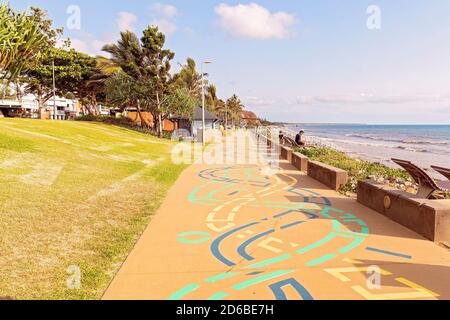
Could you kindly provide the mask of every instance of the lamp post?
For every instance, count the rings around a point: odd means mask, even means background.
[[[207,61],[205,61],[201,63],[201,72],[202,92],[202,145],[205,146],[205,133],[206,129],[205,112],[205,88],[204,79],[203,66],[207,64],[211,64],[213,62]]]
[[[55,67],[54,58],[52,61],[52,68],[53,86],[53,114],[54,120],[57,120],[57,116],[56,114],[57,110],[56,105],[56,89],[55,72]]]

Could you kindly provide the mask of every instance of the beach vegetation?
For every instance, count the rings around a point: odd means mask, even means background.
[[[414,182],[411,176],[403,170],[399,169],[390,168],[382,164],[373,162],[366,161],[354,158],[342,152],[333,149],[331,148],[322,147],[318,148],[300,148],[297,151],[305,155],[310,159],[314,161],[318,161],[346,171],[349,173],[349,181],[341,190],[342,193],[355,193],[357,188],[357,182],[360,180],[365,180],[370,178],[380,182],[386,182],[398,187],[403,186],[407,189],[414,189]]]

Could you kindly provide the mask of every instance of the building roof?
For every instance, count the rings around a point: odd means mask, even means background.
[[[255,121],[259,120],[255,113],[250,111],[242,111],[240,115],[243,120],[251,120]]]
[[[202,108],[200,107],[196,107],[194,111],[193,118],[194,121],[198,121],[202,120]],[[215,121],[220,120],[218,117],[206,109],[205,110],[205,120],[208,121]],[[170,118],[175,120],[184,119],[188,119],[188,117],[183,117],[176,115],[174,115]]]

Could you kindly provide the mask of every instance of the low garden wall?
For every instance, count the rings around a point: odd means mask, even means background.
[[[416,232],[429,240],[436,242],[445,242],[450,241],[450,200],[427,200],[421,199],[414,195],[391,187],[386,185],[379,184],[371,180],[358,181],[358,187],[357,198],[360,203],[380,213],[402,225]]]
[[[308,171],[308,157],[305,156],[305,155],[295,152],[293,153],[292,154],[292,162],[291,160],[292,165],[298,169],[299,171],[306,172]]]
[[[332,189],[337,191],[343,187],[348,181],[348,172],[319,162],[313,161],[308,161],[308,176],[318,181]]]
[[[284,159],[285,159],[290,163],[292,162],[292,158],[293,150],[290,148],[283,146],[280,147],[281,158]]]

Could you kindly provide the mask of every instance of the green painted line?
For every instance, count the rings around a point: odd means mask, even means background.
[[[368,235],[369,231],[370,230],[366,227],[363,227],[361,228],[361,232],[355,232],[348,230],[344,230],[342,229],[342,225],[339,221],[335,220],[332,221],[333,226],[333,230],[337,232],[342,232],[347,233],[353,235],[358,235],[363,236]]]
[[[330,211],[333,211],[337,213],[344,214],[344,211],[341,210],[336,208],[328,207],[324,209],[324,211],[323,209],[321,213],[326,214]]]
[[[293,272],[296,270],[282,270],[268,274],[243,282],[232,287],[233,289],[238,290],[242,290],[254,285],[285,275]]]
[[[344,231],[343,229],[342,231],[342,225],[339,221],[335,220],[333,220],[332,223],[333,230],[337,232]]]
[[[335,254],[328,254],[319,258],[306,263],[305,265],[309,267],[313,267],[330,260],[335,258],[338,256]]]
[[[210,238],[210,234],[206,232],[198,231],[193,231],[191,232],[187,232],[181,233],[176,236],[178,237],[176,240],[181,243],[185,243],[192,244],[202,243],[208,241]],[[188,238],[185,238],[191,236],[206,236],[206,237],[195,239],[186,239]]]
[[[323,245],[327,243],[336,237],[337,236],[332,233],[328,235],[321,240],[313,244],[303,248],[296,251],[297,254],[302,254],[306,253]]]
[[[190,232],[184,232],[177,235],[179,237],[184,237],[194,235],[198,235],[209,236],[211,235],[207,232],[199,231],[192,231]]]
[[[303,206],[282,205],[277,205],[265,204],[265,207],[268,208],[284,209],[288,209],[295,210],[301,209],[305,206],[301,205]]]
[[[188,239],[178,238],[177,241],[181,243],[190,244],[197,244],[205,242],[209,240],[211,238],[203,238],[190,240]]]
[[[229,175],[229,169],[225,169],[224,171],[223,169],[223,174],[222,178],[228,179],[230,178]]]
[[[196,284],[191,284],[180,290],[176,292],[167,299],[170,300],[180,300],[186,295],[198,289],[200,286]]]
[[[345,247],[337,251],[340,253],[346,253],[359,246],[360,245],[364,242],[365,238],[355,238],[355,240],[350,244]]]
[[[244,168],[244,171],[248,180],[251,180],[253,178],[253,174],[254,174],[253,170],[249,168]]]
[[[288,259],[292,257],[291,254],[286,254],[274,258],[257,263],[249,266],[247,266],[243,269],[255,269],[265,267]]]
[[[209,278],[205,280],[208,283],[214,283],[218,281],[233,277],[236,275],[241,274],[238,272],[228,272],[230,273],[225,273],[217,275],[213,277]]]
[[[359,219],[347,219],[349,220],[344,220],[344,222],[349,223],[349,222],[353,222],[358,224],[363,227],[368,225],[363,221]]]
[[[214,195],[224,190],[232,188],[236,186],[235,184],[229,184],[224,187],[210,192],[206,197],[206,199],[214,200],[220,202],[225,202],[225,200],[223,200],[213,199]]]
[[[356,219],[357,217],[351,214],[349,214],[347,215],[342,216],[339,218],[344,219]]]
[[[224,292],[220,292],[215,294],[214,295],[207,299],[207,300],[214,301],[221,300],[228,296],[228,294]]]

